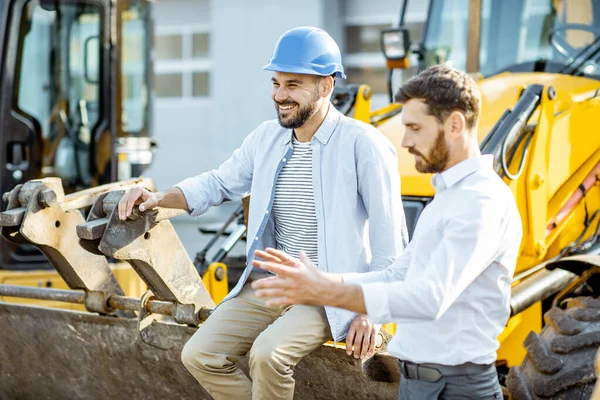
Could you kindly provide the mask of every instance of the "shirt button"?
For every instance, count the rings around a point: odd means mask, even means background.
[[[283,158],[282,161],[285,162],[286,162],[286,158]]]
[[[255,241],[258,241],[259,239],[259,238],[257,235],[255,238]]]
[[[269,210],[266,210],[266,214],[269,214]]]

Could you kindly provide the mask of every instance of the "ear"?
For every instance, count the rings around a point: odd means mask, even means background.
[[[324,98],[328,96],[332,93],[334,84],[334,80],[332,76],[328,76],[321,78],[319,84],[318,82],[319,88],[319,95]]]
[[[447,127],[452,137],[457,137],[461,135],[466,128],[466,121],[464,116],[461,112],[455,111],[448,116],[447,121]]]

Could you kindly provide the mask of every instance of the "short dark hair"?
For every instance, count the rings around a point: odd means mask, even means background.
[[[481,96],[475,81],[467,74],[456,69],[440,65],[436,65],[428,68],[404,83],[395,94],[395,102],[404,103],[411,99],[421,99],[428,107],[428,111],[442,123],[454,111],[461,111],[465,117],[467,128],[471,129],[477,125],[481,108]]]

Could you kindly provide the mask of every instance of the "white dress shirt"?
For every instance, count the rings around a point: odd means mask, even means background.
[[[344,282],[361,285],[369,318],[376,323],[395,322],[398,330],[388,347],[389,353],[398,358],[418,363],[436,363],[446,365],[457,365],[467,362],[486,364],[494,362],[499,344],[497,337],[503,330],[509,316],[511,284],[522,237],[521,219],[512,193],[492,168],[493,156],[486,155],[461,162],[433,178],[436,195],[420,216],[412,239],[403,255],[387,269],[368,273],[344,275]]]

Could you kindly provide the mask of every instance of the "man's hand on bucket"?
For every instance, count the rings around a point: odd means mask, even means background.
[[[377,335],[381,327],[381,325],[370,322],[366,315],[358,315],[351,324],[346,339],[346,350],[348,355],[353,355],[357,360],[359,357],[363,360],[374,355],[376,344]]]

